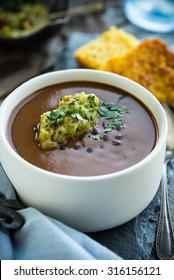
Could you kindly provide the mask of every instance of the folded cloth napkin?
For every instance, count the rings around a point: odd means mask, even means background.
[[[10,235],[4,232],[0,231],[0,245],[1,249],[0,254],[0,259],[31,260],[101,260],[115,260],[121,258],[115,254],[86,235],[71,228],[63,224],[56,220],[50,218],[44,215],[35,209],[31,208],[27,208],[19,211],[25,219],[25,223],[21,229]]]
[[[4,231],[1,225],[2,218],[0,213],[0,259],[3,260],[71,260],[116,260],[121,258],[117,255],[85,234],[77,231],[69,227],[58,221],[43,214],[36,209],[32,208],[25,208],[16,212],[20,213],[23,216],[25,221],[23,226],[19,230],[8,232],[9,231]],[[6,199],[15,199],[16,197],[13,187],[6,176],[1,166],[0,167],[0,175],[1,181],[0,188],[0,192],[5,195]]]

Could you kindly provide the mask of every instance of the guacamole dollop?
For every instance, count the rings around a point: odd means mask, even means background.
[[[89,129],[95,126],[98,116],[98,109],[100,102],[97,96],[93,93],[87,94],[85,92],[81,92],[74,95],[67,95],[62,98],[58,103],[58,105],[56,109],[49,111],[43,113],[40,118],[40,124],[38,136],[38,140],[40,145],[43,149],[55,148],[58,144],[62,144],[67,140],[74,137],[78,137],[88,132]]]

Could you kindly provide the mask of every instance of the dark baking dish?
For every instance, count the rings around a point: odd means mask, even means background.
[[[13,38],[2,36],[0,36],[0,47],[31,47],[43,42],[43,40],[44,40],[50,37],[59,32],[62,26],[69,20],[69,16],[65,16],[58,19],[55,19],[45,26],[41,28],[36,31],[32,32],[25,36],[22,36],[17,38]],[[43,3],[47,5],[50,13],[53,13],[61,11],[66,11],[69,9],[70,3],[69,5],[70,0],[58,0],[60,1],[54,0],[35,0],[30,2],[35,3]]]

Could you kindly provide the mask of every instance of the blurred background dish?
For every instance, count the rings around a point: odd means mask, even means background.
[[[57,19],[51,20],[48,19],[47,16],[53,13],[63,11],[67,11],[69,7],[69,0],[58,0],[60,1],[52,0],[29,0],[25,1],[21,0],[14,1],[10,0],[5,0],[0,2],[0,42],[1,46],[10,47],[30,46],[34,43],[42,42],[44,39],[49,37],[57,33],[64,24],[69,20],[69,16],[63,16]]]
[[[143,29],[148,30],[154,32],[162,32],[162,33],[174,31],[174,1],[172,0],[140,0],[142,1],[136,0],[125,0],[124,3],[124,11],[125,15],[131,23]]]

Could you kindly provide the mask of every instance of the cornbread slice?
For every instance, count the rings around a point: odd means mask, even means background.
[[[137,82],[146,88],[161,102],[167,103],[169,105],[174,105],[174,54],[167,47],[163,41],[158,38],[150,38],[146,39],[136,47],[136,49],[132,50],[125,54],[118,57],[118,56],[113,57],[104,64],[100,69],[103,70],[113,72],[121,75],[131,79]]]
[[[122,30],[117,28],[113,25],[110,29],[105,32],[99,37],[82,46],[74,52],[74,55],[77,60],[82,67],[90,68],[94,69],[98,69],[109,59],[114,56],[119,56],[125,53],[139,44],[139,40],[135,37],[132,35],[127,33]]]

